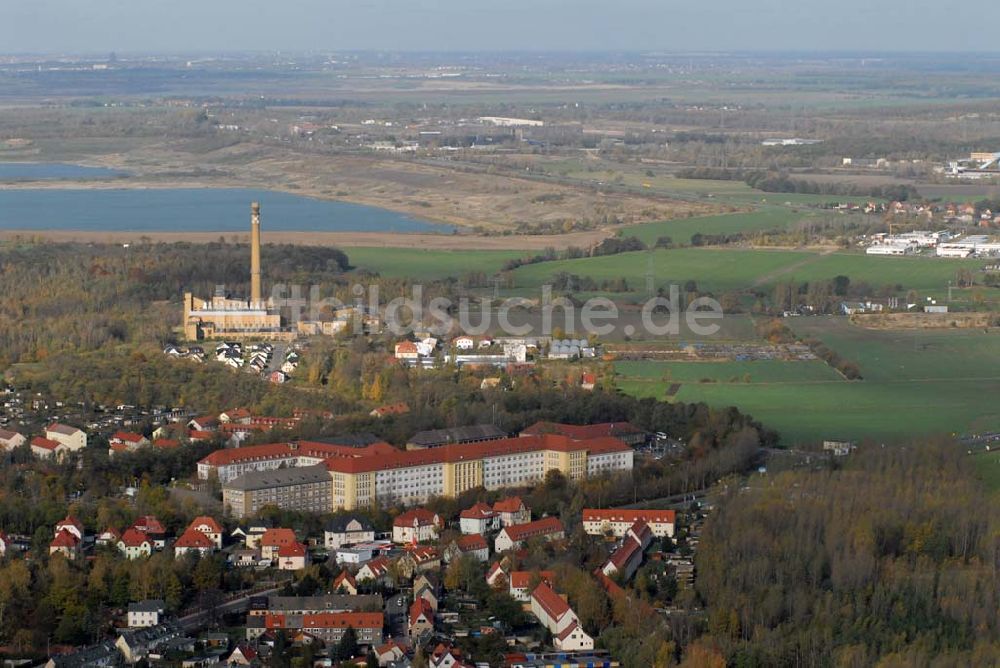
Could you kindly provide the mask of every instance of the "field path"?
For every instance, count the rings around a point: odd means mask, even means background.
[[[810,257],[806,258],[787,266],[770,272],[760,277],[754,281],[753,287],[758,287],[765,285],[786,274],[793,272],[818,260],[823,257],[835,252],[835,249],[826,249]]]

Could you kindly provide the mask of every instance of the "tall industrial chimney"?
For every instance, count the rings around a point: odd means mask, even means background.
[[[260,249],[260,206],[259,202],[252,202],[251,207],[251,298],[250,296],[251,305],[258,306],[261,302],[261,272]]]

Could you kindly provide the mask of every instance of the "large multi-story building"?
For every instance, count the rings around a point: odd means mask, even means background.
[[[215,471],[223,485],[224,499],[246,485],[238,483],[237,472],[323,463],[330,475],[331,503],[328,509],[351,509],[375,505],[410,504],[423,503],[432,496],[455,497],[468,490],[481,486],[491,490],[537,483],[550,471],[557,470],[572,480],[615,471],[624,471],[633,469],[633,450],[621,440],[611,437],[576,440],[557,433],[513,438],[411,451],[403,451],[379,443],[363,448],[346,448],[315,443],[279,444],[217,451],[199,462],[199,477],[207,478]],[[271,501],[282,507],[279,498]],[[254,478],[253,486],[259,486],[258,478]]]
[[[653,535],[657,537],[673,537],[675,528],[676,514],[674,510],[642,509],[587,509],[582,510],[582,519],[585,532],[590,535],[602,535],[610,533],[616,537],[624,537],[636,522],[642,522],[648,525]]]
[[[263,506],[276,506],[283,509],[321,513],[331,511],[331,481],[329,473],[323,463],[309,466],[248,473],[229,482],[223,488],[223,503],[235,517],[244,517],[256,514]]]

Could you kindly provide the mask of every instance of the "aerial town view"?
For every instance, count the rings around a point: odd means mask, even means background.
[[[935,668],[1000,666],[1000,55],[982,34],[1000,19],[1000,5],[983,0],[937,6],[905,0],[683,5],[652,0],[479,3],[473,0],[163,3],[3,0],[0,20],[0,668],[166,667],[387,668]]]

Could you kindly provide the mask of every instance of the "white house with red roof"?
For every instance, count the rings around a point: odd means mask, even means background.
[[[222,542],[223,528],[215,519],[209,516],[198,516],[189,524],[188,528],[205,534],[214,544],[216,549],[222,549]]]
[[[247,425],[251,424],[252,416],[249,410],[242,408],[235,408],[219,414],[218,419],[219,423],[239,424],[243,424]]]
[[[654,536],[660,538],[674,535],[676,516],[675,510],[637,509],[588,509],[582,510],[582,518],[584,530],[588,535],[605,535],[610,534],[616,537],[623,537],[636,522],[641,521],[647,525]]]
[[[175,558],[182,558],[191,553],[197,552],[201,556],[205,556],[213,552],[215,548],[215,543],[205,534],[194,529],[188,528],[173,544]]]
[[[463,534],[483,534],[500,529],[500,517],[489,504],[483,502],[479,502],[461,512],[459,516],[460,524],[460,529]]]
[[[293,530],[288,528],[268,528],[260,538],[261,559],[268,559],[274,561],[279,558],[279,552],[280,548],[298,543],[298,540]]]
[[[416,343],[408,340],[400,342],[395,345],[394,355],[396,359],[409,360],[416,360],[419,356],[419,350]]]
[[[54,535],[58,535],[61,531],[66,530],[73,534],[78,540],[82,540],[85,534],[84,526],[74,515],[67,515],[67,517],[56,524],[54,530]]]
[[[299,542],[295,542],[290,544],[280,546],[277,553],[278,557],[278,566],[279,570],[284,570],[295,571],[304,569],[310,562],[308,550],[305,544]]]
[[[356,580],[359,582],[369,581],[374,582],[379,582],[387,579],[391,570],[391,562],[386,556],[380,556],[363,564],[356,574]]]
[[[109,439],[110,453],[125,451],[132,451],[151,443],[146,437],[138,433],[122,431],[116,431]]]
[[[443,522],[439,515],[423,508],[414,508],[399,515],[393,522],[393,542],[400,544],[408,544],[436,540],[439,531],[443,526]]]
[[[555,581],[555,572],[550,570],[536,571],[513,571],[508,575],[509,586],[508,591],[511,597],[518,601],[525,602],[530,601],[532,592],[538,583],[545,583],[552,587]]]
[[[489,545],[485,538],[479,534],[463,535],[452,541],[444,550],[443,555],[445,563],[449,563],[469,554],[480,562],[486,562],[489,558]]]
[[[495,540],[495,552],[500,553],[512,549],[521,547],[528,540],[534,538],[540,538],[547,541],[563,539],[565,535],[565,529],[558,517],[548,517],[532,522],[506,527],[500,531]]]
[[[97,535],[95,541],[98,545],[117,545],[121,537],[122,533],[114,527],[110,526]]]
[[[531,512],[518,495],[501,499],[494,503],[492,507],[493,512],[497,514],[500,520],[501,526],[506,527],[531,522]]]
[[[563,597],[558,594],[548,585],[542,582],[531,592],[531,612],[538,618],[539,622],[551,632],[556,649],[564,651],[571,651],[593,649],[594,645],[593,638],[586,634],[580,626],[578,617]]]
[[[629,580],[642,563],[644,551],[652,541],[653,537],[651,529],[640,519],[630,528],[623,539],[621,544],[610,556],[600,570],[607,576],[611,577],[617,574],[625,581]]]
[[[153,544],[148,535],[144,532],[134,528],[128,528],[119,539],[117,543],[118,548],[127,559],[131,560],[151,556],[153,549]]]
[[[434,627],[434,613],[429,602],[423,598],[417,598],[411,605],[409,611],[407,628],[410,639],[416,639],[426,632],[432,632]]]
[[[61,529],[55,536],[53,540],[50,544],[49,551],[50,556],[59,553],[68,559],[74,560],[80,555],[81,541],[75,534],[66,529]]]
[[[66,453],[71,452],[69,448],[57,441],[40,436],[36,436],[31,439],[30,444],[31,453],[40,459],[61,459]]]
[[[342,591],[345,593],[352,595],[357,595],[358,591],[357,587],[357,583],[353,575],[349,571],[344,570],[334,579],[332,587],[333,591]]]

